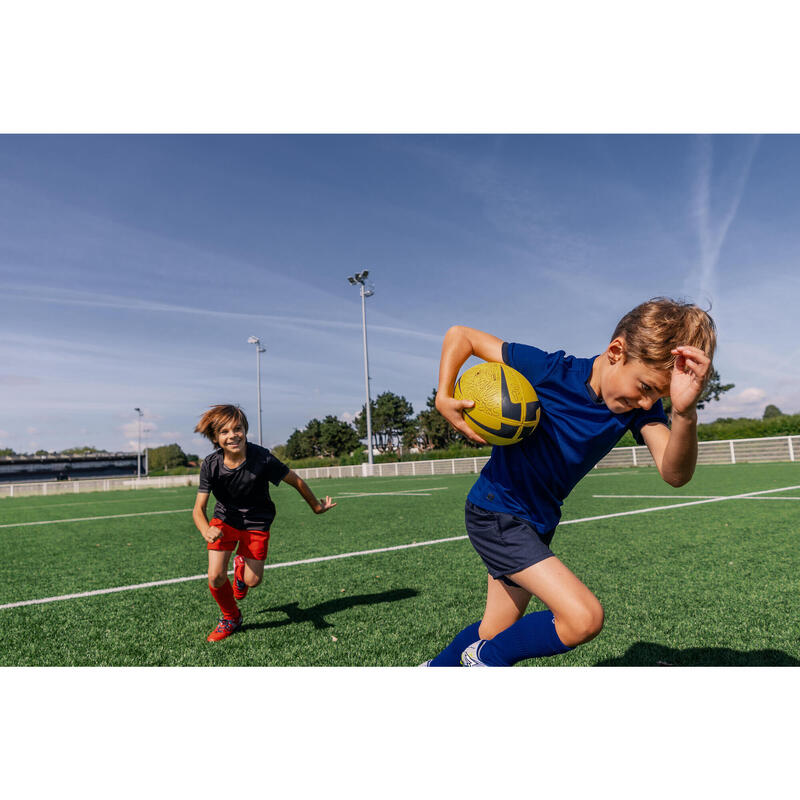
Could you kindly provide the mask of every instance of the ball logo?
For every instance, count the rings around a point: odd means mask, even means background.
[[[496,445],[505,445],[518,443],[530,435],[538,423],[540,415],[540,404],[534,389],[523,375],[507,365],[494,362],[488,362],[468,369],[458,380],[454,389],[454,397],[473,400],[475,404],[472,408],[463,410],[464,419],[471,428],[489,443]]]

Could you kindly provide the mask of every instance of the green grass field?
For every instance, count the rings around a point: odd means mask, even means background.
[[[0,666],[122,666],[411,666],[433,656],[465,625],[481,617],[485,597],[486,571],[466,538],[463,527],[463,504],[475,475],[310,481],[317,495],[333,494],[339,506],[318,518],[286,484],[272,493],[278,507],[264,580],[241,604],[245,620],[242,632],[218,644],[204,641],[219,615],[203,578],[207,565],[205,544],[190,520],[195,490],[185,488],[0,500]],[[594,470],[568,498],[552,550],[598,595],[606,611],[605,628],[597,638],[569,653],[524,666],[800,665],[800,463],[699,467],[692,483],[676,491],[660,480],[654,469]],[[701,496],[727,496],[789,488],[748,499],[732,499],[630,515],[620,513],[702,500]],[[124,587],[121,591],[64,597]],[[366,555],[361,551],[402,547]],[[294,564],[328,556],[344,557]]]

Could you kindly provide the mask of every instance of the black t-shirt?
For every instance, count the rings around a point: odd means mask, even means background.
[[[272,483],[277,486],[290,470],[267,449],[247,442],[245,461],[235,469],[230,469],[224,465],[224,455],[221,448],[204,459],[200,472],[199,489],[201,493],[213,493],[217,501],[214,510],[214,516],[237,530],[249,530],[268,531],[276,513],[275,506],[270,497],[268,483]]]

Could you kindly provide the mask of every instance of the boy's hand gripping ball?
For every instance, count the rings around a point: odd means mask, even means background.
[[[474,400],[475,406],[462,410],[464,420],[478,435],[493,445],[504,445],[515,444],[530,435],[538,424],[540,416],[540,404],[536,393],[529,381],[519,372],[507,365],[495,362],[487,362],[472,367],[462,374],[455,384],[453,395],[455,399]]]

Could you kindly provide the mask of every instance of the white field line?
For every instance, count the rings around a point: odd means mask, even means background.
[[[643,474],[643,473],[632,471],[632,468],[628,468],[628,470],[623,472],[622,471],[616,472],[607,472],[600,470],[594,470],[588,473],[583,477],[604,477],[624,475],[634,475]],[[633,468],[634,471],[637,468]]]
[[[11,608],[93,596],[160,586],[196,580],[207,579],[207,574],[198,575],[125,586],[104,589],[53,597],[11,603],[0,605],[0,610]],[[302,565],[359,556],[406,549],[459,540],[466,539],[465,535],[459,536],[374,549],[312,558],[289,562],[284,562],[265,565],[265,569],[272,569]],[[233,574],[233,570],[229,570],[228,575]]]
[[[644,495],[622,494],[594,494],[592,498],[618,498],[641,499],[685,499],[694,498],[717,499],[737,499],[767,501],[799,501],[800,497],[766,497],[750,496],[700,495]]]
[[[142,588],[148,588],[208,578],[206,574],[158,581],[141,584],[117,587],[74,594],[16,602],[0,605],[0,610],[17,607],[126,591]],[[290,562],[284,562],[266,565],[264,569],[271,569],[308,564],[353,557],[463,540],[469,538],[465,535],[451,537],[369,550],[318,557]],[[661,506],[564,521],[560,523],[561,526],[591,521],[671,509],[752,496],[800,489],[800,485],[731,496],[717,497],[673,505]]]
[[[192,511],[191,507],[190,509],[183,509],[163,511],[140,512],[112,515],[56,520],[16,523],[4,524],[0,525],[0,528],[21,527],[27,526],[44,525],[110,519],[116,519],[120,518],[181,513],[188,513]]]
[[[559,527],[565,525],[583,522],[633,515],[693,506],[717,502],[747,498],[779,492],[790,491],[800,489],[800,485],[792,486],[728,496],[717,496],[706,499],[695,500],[688,502],[652,507],[583,518],[576,520],[568,520],[559,523]]]
[[[0,528],[20,527],[100,520],[155,515],[192,512],[193,508],[162,511],[140,512],[122,514],[55,520],[0,524]],[[376,495],[423,496],[431,496],[420,492],[422,490],[408,490],[404,492],[387,492],[352,494],[343,494],[335,496],[334,499],[348,499]],[[448,487],[436,487],[430,490],[444,490]]]
[[[14,505],[15,510],[29,510],[33,509],[35,510],[48,509],[58,507],[65,507],[87,505],[110,504],[115,504],[135,502],[141,498],[135,497],[130,497],[123,500],[85,500],[68,503],[45,503],[41,505],[25,506]],[[158,490],[164,494],[177,494],[177,491],[167,490]]]
[[[373,496],[430,496],[430,492],[436,491],[447,490],[449,487],[430,487],[411,490],[404,490],[381,492],[343,493],[336,496],[337,498],[346,499]]]

